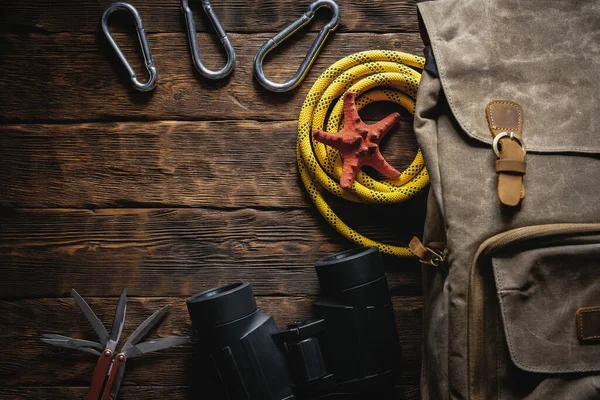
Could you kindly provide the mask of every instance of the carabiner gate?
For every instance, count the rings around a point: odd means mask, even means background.
[[[259,83],[268,90],[275,92],[284,92],[292,90],[302,82],[311,67],[328,35],[338,27],[340,16],[340,12],[339,7],[335,1],[331,0],[317,0],[310,5],[307,12],[299,18],[261,46],[254,58],[254,74]],[[309,23],[314,17],[317,10],[322,7],[330,8],[332,15],[332,19],[322,28],[294,76],[288,81],[284,83],[276,83],[269,80],[265,75],[263,69],[263,63],[266,55],[291,36],[299,29]]]
[[[152,90],[156,84],[158,76],[149,45],[147,37],[140,14],[132,5],[124,2],[117,2],[110,5],[105,9],[101,22],[102,29],[107,39],[117,54],[118,57],[130,75],[130,79],[135,89],[144,92]],[[139,81],[135,72],[111,34],[108,27],[108,20],[111,14],[118,10],[123,10],[129,12],[133,17],[144,60],[145,66],[149,74],[148,82],[142,83]]]
[[[193,14],[187,0],[181,0],[181,7],[185,20],[188,32],[188,38],[190,50],[195,67],[199,73],[208,78],[214,80],[223,78],[229,75],[235,66],[236,55],[233,47],[225,31],[213,10],[209,0],[202,0],[202,5],[204,10],[212,24],[227,54],[227,63],[221,70],[215,71],[206,68],[200,57],[196,34],[196,29]]]

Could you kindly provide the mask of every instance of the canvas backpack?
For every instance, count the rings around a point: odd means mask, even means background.
[[[600,96],[600,2],[587,0],[572,1],[546,0],[438,0],[418,4],[428,57],[418,93],[414,127],[431,179],[424,239],[410,244],[424,264],[424,338],[422,393],[425,399],[600,399]]]

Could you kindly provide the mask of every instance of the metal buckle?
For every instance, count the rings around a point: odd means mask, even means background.
[[[523,154],[525,157],[527,150],[526,152],[526,147],[524,142],[519,135],[516,135],[515,132],[500,132],[499,134],[495,136],[493,142],[492,147],[495,154],[500,158],[499,143],[500,140],[506,137],[513,140],[517,141],[522,148],[523,150]]]
[[[430,247],[424,246],[427,251],[427,254],[431,255],[430,256],[430,257],[426,259],[419,259],[419,261],[423,264],[429,265],[437,267],[441,266],[445,259],[445,255],[441,252],[431,249]]]

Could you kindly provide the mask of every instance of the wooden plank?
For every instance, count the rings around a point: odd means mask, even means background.
[[[33,398],[40,400],[73,399],[80,399],[85,396],[87,387],[46,387],[42,388],[22,387],[17,388],[0,388],[0,400],[29,400]],[[206,394],[201,392],[196,396],[192,396],[193,391],[189,387],[157,386],[126,386],[121,389],[119,393],[119,400],[125,400],[132,399],[137,400],[141,399],[148,400],[164,400],[166,397],[170,400],[186,400],[200,398],[204,398]],[[420,393],[418,386],[412,385],[397,385],[394,399],[401,400],[421,400]],[[373,400],[371,399],[361,399],[353,397],[347,400]]]
[[[237,48],[238,60],[236,69],[228,79],[216,82],[206,80],[197,74],[192,65],[185,36],[181,33],[166,33],[150,35],[149,40],[159,73],[158,87],[152,93],[141,93],[134,90],[115,56],[96,35],[64,33],[47,35],[36,33],[0,33],[0,70],[4,71],[0,79],[0,85],[3,95],[0,99],[0,119],[11,121],[54,121],[122,119],[166,120],[183,119],[190,120],[233,119],[296,120],[307,91],[325,68],[344,56],[369,49],[389,49],[421,54],[422,44],[418,34],[336,34],[325,46],[304,83],[292,93],[275,95],[263,89],[253,78],[252,61],[256,50],[269,38],[269,34],[232,34],[231,38]],[[277,82],[287,80],[295,72],[316,34],[310,33],[284,47],[266,63],[266,75]],[[143,69],[139,53],[134,50],[137,45],[133,35],[115,34],[116,38],[141,76]],[[205,61],[211,67],[222,63],[222,56],[205,33],[199,39],[207,45]]]
[[[0,25],[5,29],[23,29],[48,32],[95,32],[107,2],[103,0],[75,2],[68,0],[40,0],[36,1],[15,0],[0,3]],[[221,23],[228,32],[277,32],[304,13],[311,1],[263,0],[248,1],[244,0],[213,0],[212,5]],[[339,31],[368,32],[417,32],[416,2],[412,0],[393,2],[382,0],[344,0],[338,2],[342,16]],[[134,3],[143,18],[145,29],[149,32],[181,32],[185,29],[182,19],[179,1],[163,2],[138,2]],[[207,26],[199,1],[191,0],[190,4],[195,13],[198,31],[205,31]],[[319,20],[311,26],[311,30],[318,30],[329,17],[329,12],[322,11],[317,14]]]
[[[58,333],[79,338],[97,340],[91,327],[71,298],[47,299],[49,298],[11,301],[0,301],[0,313],[3,317],[3,327],[0,337],[5,344],[0,365],[0,379],[5,387],[36,386],[85,386],[88,382],[95,364],[95,356],[53,347],[39,341],[41,333]],[[137,385],[182,386],[192,384],[197,377],[193,377],[192,346],[187,345],[146,355],[128,362],[125,386]],[[399,335],[402,344],[404,373],[397,383],[407,385],[418,384],[421,346],[422,302],[421,297],[394,297],[393,301]],[[129,298],[126,323],[122,338],[126,338],[150,314],[166,304],[172,303],[173,307],[161,325],[152,332],[149,338],[155,338],[176,335],[192,335],[191,326],[184,298]],[[313,298],[290,297],[258,297],[257,302],[260,309],[272,315],[279,326],[283,327],[296,321],[314,318],[312,310]],[[110,329],[117,298],[89,298],[82,292],[89,304]],[[36,369],[27,367],[36,364]]]
[[[0,387],[0,400],[28,400],[32,399],[43,400],[70,399],[83,399],[87,392],[87,386],[70,386],[66,387]],[[127,387],[122,387],[119,393],[119,400],[135,399],[154,400],[162,400],[166,399],[175,400],[184,400],[189,399],[190,389],[188,386],[182,387],[166,386],[168,387],[148,386],[129,386]]]
[[[27,207],[64,207],[68,208],[91,207],[147,206],[270,207],[312,207],[297,176],[295,154],[297,122],[293,121],[277,122],[244,121],[190,122],[170,121],[166,122],[128,123],[97,123],[58,125],[0,125],[0,167],[4,177],[0,183],[0,206]],[[390,163],[401,170],[412,161],[417,148],[416,140],[407,120],[386,139],[384,153]],[[352,209],[363,208],[354,204],[346,204]],[[412,206],[398,205],[403,211]]]
[[[354,246],[345,241],[312,210],[266,211],[246,209],[232,211],[189,209],[4,210],[0,215],[0,294],[1,298],[65,296],[73,286],[89,296],[117,296],[125,284],[131,296],[187,296],[202,289],[243,280],[252,281],[258,294],[315,294],[319,290],[313,267],[317,258]],[[390,257],[386,261],[392,292],[399,295],[420,294],[420,267],[416,261]],[[408,232],[400,220],[392,221],[388,214],[388,224],[392,224],[394,241],[407,243],[416,232]],[[387,237],[383,224],[365,231],[374,238]],[[366,214],[361,217],[366,220],[371,218]]]

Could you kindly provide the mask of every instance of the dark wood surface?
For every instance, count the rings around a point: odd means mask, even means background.
[[[151,337],[191,334],[184,298],[208,288],[241,280],[252,282],[260,307],[273,315],[280,326],[312,316],[311,304],[319,290],[313,266],[321,256],[353,247],[325,223],[302,190],[295,164],[296,120],[304,97],[317,76],[330,64],[349,53],[371,49],[393,49],[422,54],[422,45],[417,30],[416,3],[410,0],[340,0],[342,23],[322,52],[303,84],[294,92],[276,95],[265,91],[252,79],[252,58],[261,44],[304,11],[309,1],[273,0],[215,0],[213,4],[238,53],[237,68],[227,80],[211,83],[197,74],[191,63],[178,1],[134,1],[142,16],[159,73],[158,87],[146,95],[131,89],[123,69],[96,30],[106,0],[17,0],[0,3],[0,208],[0,336],[3,350],[0,354],[0,399],[82,399],[96,361],[93,356],[53,348],[39,341],[41,333],[59,333],[94,340],[93,332],[69,295],[70,288],[78,289],[108,326],[121,288],[127,287],[129,298],[124,338],[152,312],[170,302],[174,309]],[[397,399],[418,399],[422,317],[420,268],[414,260],[385,259],[403,352],[403,374],[397,383]],[[185,346],[141,357],[129,363],[120,399],[192,399],[191,348]],[[377,239],[403,245],[422,229],[426,196],[422,195],[403,204],[388,206],[359,206],[330,198],[335,209],[352,226]],[[402,111],[403,121],[385,144],[384,154],[399,169],[408,165],[417,150],[409,115],[392,105],[370,105],[361,115],[372,121],[391,111]],[[276,81],[292,75],[327,16],[326,12],[268,59],[265,72]],[[198,38],[203,59],[211,68],[222,64],[224,55],[196,4]],[[116,15],[110,27],[137,71],[144,71],[128,19]]]

